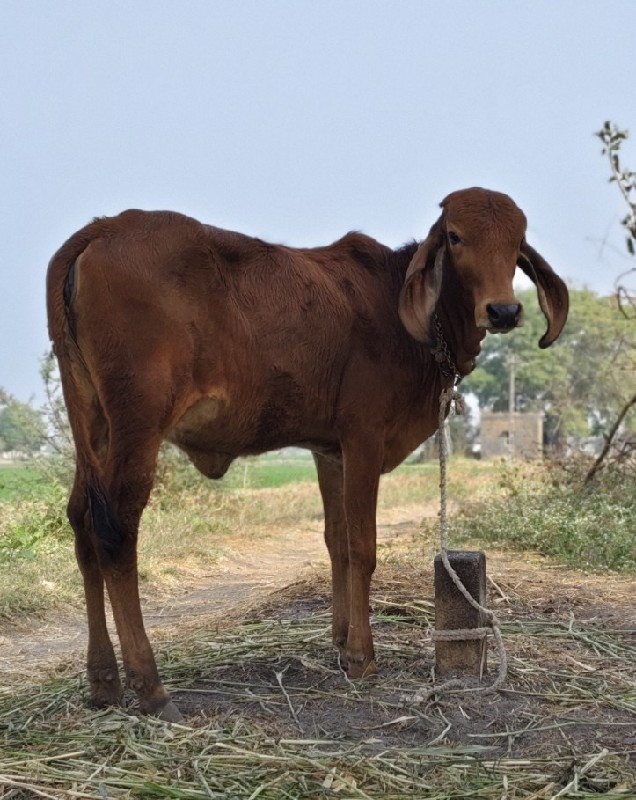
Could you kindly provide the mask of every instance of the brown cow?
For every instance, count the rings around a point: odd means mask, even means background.
[[[68,508],[85,589],[89,630],[87,663],[93,702],[100,706],[120,701],[121,682],[104,615],[104,582],[110,598],[129,685],[137,692],[142,710],[174,721],[180,715],[162,686],[143,623],[138,594],[136,544],[139,519],[150,495],[159,446],[165,438],[179,446],[206,477],[221,478],[236,457],[294,445],[313,451],[325,513],[325,538],[331,559],[333,587],[333,638],[352,678],[376,672],[369,618],[369,587],[375,564],[378,480],[437,429],[439,391],[472,370],[486,332],[507,332],[521,323],[523,313],[512,287],[516,264],[534,280],[548,325],[539,345],[547,348],[559,335],[567,318],[568,290],[542,257],[525,242],[526,217],[507,195],[475,188],[449,194],[426,240],[393,250],[360,233],[350,233],[330,246],[298,250],[215,228],[176,213],[129,210],[114,218],[97,219],[71,237],[50,261],[47,286],[49,329],[57,356],[76,449],[77,470]]]

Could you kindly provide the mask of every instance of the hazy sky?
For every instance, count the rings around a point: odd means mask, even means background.
[[[451,190],[478,184],[509,193],[529,216],[528,239],[565,278],[608,293],[617,274],[628,267],[619,221],[625,212],[593,134],[607,118],[636,131],[634,96],[636,4],[633,0],[436,0],[338,0],[116,1],[0,0],[0,276],[0,385],[24,400],[41,391],[37,359],[48,347],[44,306],[44,275],[49,257],[70,234],[94,216],[116,213],[128,207],[178,209],[212,224],[295,245],[324,245],[351,229],[361,230],[392,246],[425,235],[438,213],[437,203]],[[636,144],[628,140],[625,161],[636,169]]]

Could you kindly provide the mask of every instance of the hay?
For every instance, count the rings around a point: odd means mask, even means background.
[[[314,578],[271,596],[266,605],[250,610],[246,620],[163,640],[160,655],[162,675],[189,719],[188,725],[171,725],[140,716],[131,697],[128,710],[92,711],[85,707],[86,691],[81,673],[62,676],[35,687],[27,681],[4,688],[0,696],[0,783],[5,797],[86,798],[272,798],[477,798],[636,797],[636,697],[634,632],[576,619],[525,618],[531,609],[518,593],[513,617],[503,625],[510,655],[510,687],[487,702],[459,694],[425,706],[409,704],[406,699],[431,681],[432,648],[425,635],[432,621],[431,600],[413,598],[413,588],[429,579],[412,568],[411,558],[384,565],[373,601],[373,625],[382,672],[381,678],[353,684],[340,672],[329,646],[330,622],[326,581]],[[498,578],[507,598],[514,593]]]

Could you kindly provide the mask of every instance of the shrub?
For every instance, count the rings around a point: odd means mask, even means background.
[[[511,545],[520,549],[533,549],[545,555],[557,558],[566,564],[583,569],[607,569],[626,572],[636,572],[636,505],[633,494],[633,484],[629,476],[617,472],[604,474],[593,487],[584,488],[581,465],[567,468],[557,464],[543,473],[528,473],[521,467],[505,467],[500,482],[504,495],[464,507],[452,525],[456,538],[469,538],[494,544]]]
[[[33,558],[38,550],[69,539],[70,530],[66,516],[67,490],[61,483],[54,481],[38,486],[37,497],[22,498],[19,504],[3,504],[3,522],[0,531],[0,563],[19,558]]]

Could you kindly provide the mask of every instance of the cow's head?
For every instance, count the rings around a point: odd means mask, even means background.
[[[549,265],[525,240],[526,217],[507,195],[478,188],[471,188],[449,194],[441,204],[443,211],[411,260],[400,296],[399,313],[404,326],[416,340],[428,341],[430,320],[442,290],[442,283],[448,282],[451,291],[461,292],[462,297],[457,297],[458,308],[469,308],[474,317],[474,326],[483,332],[505,333],[520,325],[523,319],[523,309],[513,291],[513,279],[516,266],[520,267],[536,285],[540,306],[549,326],[538,344],[543,348],[550,346],[559,336],[567,318],[568,294],[566,286]]]

